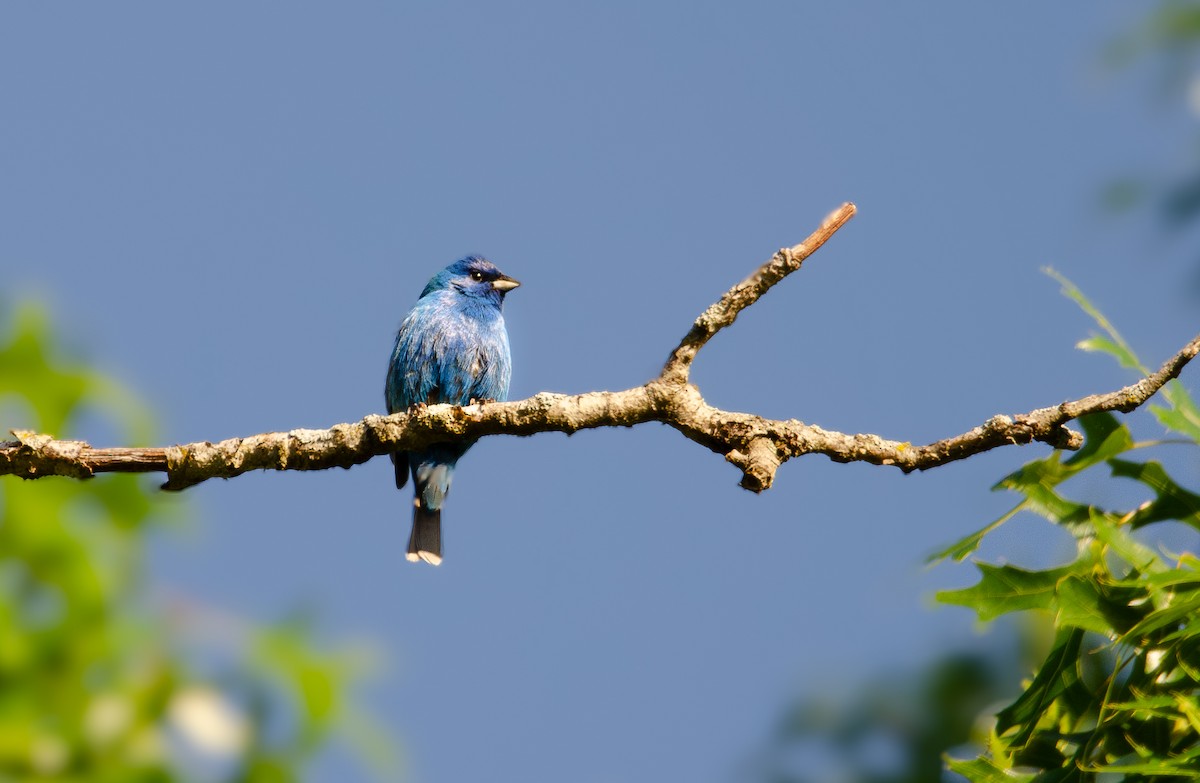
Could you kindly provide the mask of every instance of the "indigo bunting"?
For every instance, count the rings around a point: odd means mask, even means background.
[[[507,400],[511,373],[510,351],[502,310],[505,294],[520,284],[502,273],[488,260],[479,256],[468,256],[446,267],[429,280],[417,302],[399,327],[387,372],[385,397],[388,413],[406,411],[411,405],[445,403],[464,406],[474,401]],[[413,522],[406,559],[439,565],[442,559],[441,508],[450,487],[457,460],[470,448],[470,443],[434,444],[420,451],[393,454],[396,487],[403,488],[411,471],[415,486]]]

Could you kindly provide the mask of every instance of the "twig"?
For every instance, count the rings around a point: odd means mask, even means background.
[[[768,261],[742,282],[734,286],[697,318],[689,332],[671,354],[660,376],[663,381],[680,383],[687,381],[691,364],[699,350],[720,330],[734,323],[739,313],[756,302],[772,287],[793,272],[798,270],[804,261],[854,216],[857,210],[853,203],[845,203],[826,218],[821,225],[803,242],[790,248],[781,249]]]

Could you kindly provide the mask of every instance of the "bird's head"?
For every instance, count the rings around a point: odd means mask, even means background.
[[[505,275],[493,264],[484,257],[472,255],[459,260],[448,266],[431,279],[422,293],[422,297],[432,292],[444,290],[455,291],[466,296],[493,301],[498,305],[502,303],[506,293],[520,285],[518,281]]]

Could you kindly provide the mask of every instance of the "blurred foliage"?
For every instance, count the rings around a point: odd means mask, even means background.
[[[1020,512],[1030,512],[1071,533],[1076,545],[1072,560],[1052,568],[1031,571],[1008,564],[977,563],[979,582],[965,589],[940,593],[940,601],[973,608],[983,622],[1006,614],[1039,615],[1054,623],[1053,643],[1013,702],[996,712],[978,758],[949,761],[950,768],[972,781],[1200,780],[1200,558],[1190,552],[1170,554],[1150,543],[1154,526],[1175,522],[1200,530],[1200,495],[1177,480],[1160,461],[1132,458],[1133,451],[1153,445],[1192,451],[1185,464],[1193,468],[1200,456],[1200,411],[1179,381],[1171,381],[1162,392],[1163,402],[1149,406],[1158,423],[1175,437],[1169,442],[1138,443],[1123,421],[1108,413],[1084,418],[1085,446],[1066,459],[1061,451],[1027,464],[995,485],[1021,496],[1015,508],[980,532],[955,543],[935,557],[961,560],[976,550],[983,535]],[[1123,366],[1144,374],[1148,371],[1108,321],[1070,283],[1059,277],[1067,294],[1102,328],[1078,347],[1111,355]],[[1131,507],[1111,508],[1073,498],[1063,485],[1086,474],[1102,481],[1136,482],[1142,499]],[[1186,470],[1188,480],[1196,481],[1195,469]]]
[[[1200,0],[1160,0],[1145,7],[1151,8],[1139,25],[1110,44],[1105,51],[1107,62],[1124,69],[1140,62],[1151,66],[1160,91],[1171,107],[1178,107],[1194,118],[1200,114]],[[1125,177],[1110,184],[1102,194],[1104,203],[1116,212],[1144,205],[1150,206],[1169,228],[1178,229],[1194,225],[1200,217],[1200,136],[1192,135],[1190,153],[1186,154],[1182,172],[1178,164],[1173,165],[1171,173],[1158,179],[1142,175]]]
[[[1108,60],[1117,65],[1125,65],[1144,57],[1159,58],[1165,74],[1175,84],[1185,83],[1192,74],[1200,51],[1197,47],[1200,42],[1200,3],[1195,0],[1158,0],[1158,2],[1143,4],[1150,11],[1133,29],[1110,43],[1105,53]]]
[[[924,783],[943,779],[946,752],[979,739],[979,719],[988,707],[1013,692],[1020,680],[1020,672],[1031,667],[1044,645],[1040,626],[1029,626],[1015,634],[1019,646],[1013,649],[954,650],[936,659],[928,667],[916,672],[891,672],[870,682],[850,698],[835,693],[826,698],[808,698],[791,707],[779,722],[766,751],[755,760],[752,778],[770,783]]]
[[[363,668],[360,654],[319,651],[305,622],[263,629],[186,600],[152,601],[143,580],[146,537],[165,519],[178,514],[178,500],[165,497],[139,476],[117,474],[86,481],[46,478],[35,481],[0,479],[0,781],[231,781],[273,783],[298,780],[314,753],[341,729],[384,770],[396,769],[386,741],[348,700],[349,689]],[[0,418],[21,418],[0,423],[66,436],[81,416],[101,417],[130,442],[150,439],[153,425],[132,396],[106,377],[62,355],[40,310],[25,307],[0,321]]]

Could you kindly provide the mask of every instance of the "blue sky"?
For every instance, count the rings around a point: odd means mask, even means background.
[[[44,300],[72,345],[135,388],[160,418],[163,442],[210,440],[294,427],[322,427],[382,410],[383,375],[394,331],[429,276],[456,257],[479,251],[524,283],[506,302],[514,365],[512,396],[625,388],[649,379],[699,311],[781,246],[797,243],[839,202],[855,200],[861,215],[701,353],[692,377],[713,405],[919,442],[958,433],[999,412],[1018,412],[1127,382],[1110,362],[1072,350],[1090,327],[1038,269],[1052,264],[1088,292],[1153,364],[1194,334],[1195,297],[1184,284],[1192,258],[1140,219],[1112,220],[1096,204],[1104,183],[1131,170],[1182,165],[1178,117],[1150,100],[1146,74],[1105,70],[1100,51],[1139,11],[1119,1],[1071,5],[903,4],[884,2],[828,3],[203,3],[10,4],[0,11],[0,285],[6,297]],[[663,426],[483,441],[463,460],[445,513],[447,562],[437,570],[404,562],[410,499],[393,489],[387,460],[323,474],[250,475],[189,490],[191,529],[156,542],[153,581],[251,618],[274,618],[300,603],[317,608],[329,639],[370,637],[386,654],[388,670],[364,695],[403,746],[412,780],[732,781],[791,696],[847,690],[880,668],[915,662],[974,635],[965,610],[929,607],[934,590],[971,581],[969,566],[922,570],[922,556],[1008,508],[988,486],[1042,448],[1008,449],[922,475],[811,458],[787,464],[763,496],[739,490],[737,470]],[[1018,522],[987,551],[1020,563],[1064,544]],[[318,779],[357,779],[362,771],[336,752],[318,766]],[[69,433],[103,443],[106,432]]]

